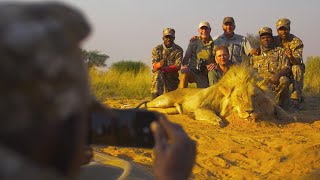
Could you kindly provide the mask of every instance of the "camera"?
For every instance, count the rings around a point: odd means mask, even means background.
[[[154,145],[154,139],[150,127],[151,122],[158,120],[161,114],[156,112],[142,109],[113,109],[104,107],[102,104],[96,104],[90,108],[89,121],[88,144],[99,144],[115,146],[133,147],[152,148]]]
[[[207,61],[204,59],[199,59],[197,62],[196,68],[199,72],[203,72],[207,69],[206,64],[207,66]]]

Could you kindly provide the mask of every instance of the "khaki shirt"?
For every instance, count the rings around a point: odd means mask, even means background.
[[[214,46],[212,38],[210,38],[209,42],[206,44],[204,44],[202,40],[199,37],[197,40],[193,41],[190,42],[186,51],[186,55],[185,60],[189,62],[184,62],[184,64],[189,64],[189,68],[194,71],[196,71],[196,67],[200,59],[203,59],[207,61],[207,64],[214,62],[214,55],[213,48]],[[186,57],[189,55],[190,55],[190,57]]]
[[[221,46],[219,45],[227,46],[229,51],[229,55],[232,62],[236,64],[240,64],[242,61],[242,57],[241,57],[243,54],[247,56],[249,56],[250,51],[252,50],[251,44],[249,42],[246,37],[236,34],[230,39],[228,40],[223,33],[222,35],[218,36],[213,39],[215,47],[216,46]]]
[[[279,36],[275,36],[274,38],[275,44],[276,46],[284,48],[284,49],[289,48],[292,52],[293,56],[296,60],[298,62],[303,63],[303,58],[302,54],[304,45],[303,44],[303,43],[299,38],[292,34],[290,34],[289,39],[289,41],[285,44],[283,44],[281,38]]]
[[[278,47],[275,48],[267,51],[262,50],[260,55],[253,55],[250,62],[251,66],[258,71],[258,74],[262,77],[266,79],[269,79],[281,71],[281,70],[290,66],[288,58],[285,56],[284,51],[282,48]]]

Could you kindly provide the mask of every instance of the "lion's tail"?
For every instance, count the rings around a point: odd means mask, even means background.
[[[144,103],[145,108],[147,108],[147,103],[151,101],[147,100],[145,101],[144,101],[138,104],[135,108],[135,109],[139,109]]]

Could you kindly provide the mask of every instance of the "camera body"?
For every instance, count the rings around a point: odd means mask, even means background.
[[[196,67],[197,71],[202,72],[203,72],[207,69],[206,64],[207,66],[207,61],[204,59],[201,59],[197,60],[197,64]]]
[[[90,111],[90,115],[88,139],[88,144],[99,144],[115,146],[135,147],[150,148],[154,147],[154,139],[150,127],[151,122],[157,121],[161,114],[156,112],[142,109],[109,109],[105,107],[97,107]]]

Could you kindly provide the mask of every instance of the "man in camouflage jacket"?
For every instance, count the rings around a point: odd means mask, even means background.
[[[163,31],[163,43],[155,47],[152,51],[152,59],[153,73],[151,89],[151,98],[153,99],[162,94],[167,92],[172,91],[178,88],[179,80],[179,74],[178,72],[180,69],[183,53],[183,49],[178,45],[174,43],[175,35],[175,30],[171,28],[165,28]]]
[[[283,18],[281,19],[280,19],[276,22],[276,26],[278,34],[278,36],[275,36],[275,45],[281,47],[285,49],[285,54],[288,58],[291,66],[292,67],[293,83],[293,91],[291,95],[291,99],[295,100],[297,102],[302,102],[302,93],[304,74],[305,70],[304,67],[302,54],[303,50],[303,43],[299,38],[292,34],[290,34],[290,25],[291,23],[289,19]]]
[[[254,69],[258,71],[259,75],[269,82],[276,96],[276,103],[282,107],[287,107],[289,104],[289,92],[290,80],[289,78],[291,69],[289,61],[282,48],[278,47],[275,47],[273,40],[272,32],[271,28],[267,27],[262,27],[259,32],[261,47],[260,46],[261,51],[260,55],[253,55],[250,63]]]

